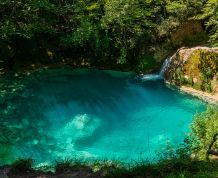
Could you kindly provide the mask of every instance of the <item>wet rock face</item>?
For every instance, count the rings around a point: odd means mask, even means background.
[[[197,89],[210,92],[215,92],[217,91],[218,81],[218,48],[198,47],[194,47],[196,48],[182,48],[177,51],[171,58],[171,62],[169,66],[169,67],[164,74],[165,79],[171,83],[180,86],[180,85],[184,85],[191,86]]]

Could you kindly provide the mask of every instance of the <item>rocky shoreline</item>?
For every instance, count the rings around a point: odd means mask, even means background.
[[[169,88],[178,90],[179,92],[187,94],[193,97],[195,97],[209,104],[214,105],[218,104],[218,93],[214,94],[201,91],[188,86],[176,86],[176,85],[169,82],[170,81],[165,81],[165,83]]]
[[[180,91],[191,95],[197,97],[202,100],[205,101],[210,104],[218,104],[218,93],[214,94],[207,93],[199,90],[193,89],[192,87],[182,86],[179,89]]]

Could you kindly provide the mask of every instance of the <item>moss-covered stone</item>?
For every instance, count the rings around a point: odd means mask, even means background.
[[[179,86],[182,85],[186,85],[191,86],[196,89],[199,89],[203,91],[212,92],[217,92],[218,80],[218,48],[197,47],[195,48],[182,48],[177,51],[171,58],[171,64],[168,70],[166,71],[165,76],[166,80],[167,80],[171,83],[175,84]]]

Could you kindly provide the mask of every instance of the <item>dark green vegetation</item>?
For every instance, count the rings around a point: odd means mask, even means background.
[[[205,153],[209,146],[212,141],[214,135],[218,133],[217,124],[218,126],[218,106],[215,107],[209,107],[206,112],[199,114],[197,114],[191,126],[192,132],[192,136],[191,134],[192,140],[191,144],[192,142],[191,148],[192,146],[192,152],[197,155],[200,159],[205,159]],[[213,146],[215,151],[216,150],[218,149],[218,141],[216,141]]]
[[[13,165],[11,169],[11,172],[15,173],[13,174],[18,174],[22,172],[25,173],[29,172],[33,170],[32,166],[33,164],[33,160],[29,159],[19,159],[21,160],[17,160]]]
[[[52,173],[47,170],[52,169],[48,167],[42,167],[42,170],[45,170],[45,172],[37,171],[29,167],[29,160],[20,160],[15,163],[12,167],[10,173],[9,172],[10,177],[15,177],[31,175],[32,177],[38,175],[44,175],[45,177],[49,176],[66,177],[74,175],[76,178],[80,175],[84,176],[83,178],[93,177],[100,178],[133,178],[137,177],[144,178],[150,177],[151,178],[160,178],[164,177],[171,178],[188,178],[192,177],[197,178],[216,178],[218,175],[217,166],[218,168],[218,162],[216,161],[204,162],[206,161],[193,160],[189,155],[185,153],[186,149],[182,149],[177,152],[172,153],[164,158],[160,162],[153,164],[146,162],[137,163],[133,166],[124,165],[114,162],[106,161],[91,163],[93,164],[75,162],[70,160],[57,163],[55,167],[55,173]]]
[[[170,158],[172,159],[162,161],[156,164],[140,163],[133,167],[124,166],[116,163],[101,162],[101,167],[97,168],[95,163],[91,165],[84,165],[86,164],[81,165],[81,163],[77,164],[73,162],[65,162],[57,164],[55,168],[56,169],[55,174],[49,171],[45,172],[39,171],[34,170],[27,165],[28,161],[24,160],[19,161],[19,169],[17,169],[17,163],[13,164],[8,177],[15,178],[24,176],[29,177],[35,177],[39,176],[48,177],[61,177],[59,178],[66,177],[74,176],[77,178],[82,175],[85,178],[136,178],[134,177],[145,178],[149,177],[152,178],[160,178],[164,177],[171,178],[188,178],[192,177],[197,178],[216,178],[218,175],[217,167],[218,163],[214,161],[210,162],[199,161],[193,160],[187,157],[181,158]]]
[[[132,69],[140,71],[149,71],[157,69],[162,59],[166,57],[173,50],[183,45],[190,46],[205,43],[212,45],[217,45],[218,4],[216,0],[125,0],[82,0],[78,1],[72,0],[1,0],[0,5],[0,66],[12,69],[17,69],[21,67],[34,66],[38,64],[56,63],[55,62],[79,66],[100,66],[106,68],[113,68]]]
[[[13,178],[25,176],[30,177],[44,176],[45,177],[69,177],[75,176],[75,178],[79,178],[81,175],[85,178],[136,178],[134,177],[145,178],[149,177],[152,178],[192,178],[190,177],[199,178],[216,178],[218,175],[217,166],[218,168],[218,161],[213,161],[209,162],[194,160],[190,158],[187,154],[183,154],[180,149],[180,152],[171,154],[170,157],[164,159],[157,163],[153,164],[146,162],[137,163],[133,166],[123,165],[119,163],[107,161],[97,162],[91,164],[78,162],[75,162],[71,160],[60,162],[55,166],[55,173],[49,172],[50,167],[44,167],[40,168],[45,171],[35,170],[29,165],[30,161],[28,160],[19,160],[12,166],[10,171],[8,175]]]
[[[52,167],[42,167],[40,168],[46,172],[36,171],[32,170],[33,163],[30,159],[24,160],[19,160],[13,164],[9,173],[10,177],[19,177],[19,175],[29,175],[34,176],[38,175],[60,177],[69,177],[73,175],[76,177],[83,175],[83,178],[95,177],[98,178],[146,178],[146,177],[153,178],[191,178],[189,177],[198,178],[214,178],[218,177],[218,163],[215,159],[215,157],[211,157],[208,161],[205,160],[205,156],[208,148],[212,140],[212,138],[217,132],[218,111],[217,106],[210,106],[206,112],[196,115],[193,123],[191,127],[192,130],[191,135],[179,149],[174,150],[169,146],[166,152],[160,151],[159,155],[160,157],[160,161],[156,163],[142,162],[134,163],[134,165],[124,165],[120,163],[111,161],[98,161],[91,163],[89,163],[71,160],[65,160],[57,163],[55,167],[55,174],[48,171]],[[217,142],[213,145],[212,149],[217,149]]]

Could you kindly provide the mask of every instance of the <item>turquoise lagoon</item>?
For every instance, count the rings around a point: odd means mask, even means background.
[[[10,118],[6,118],[2,116],[0,124],[0,165],[10,163],[19,158],[32,158],[38,163],[52,164],[56,160],[70,159],[93,160],[113,160],[115,159],[124,162],[138,161],[147,159],[152,160],[157,158],[156,152],[165,149],[168,143],[174,147],[179,146],[190,131],[189,126],[194,115],[198,112],[205,110],[206,104],[200,100],[167,87],[161,79],[148,80],[133,73],[126,73],[111,71],[102,71],[89,69],[79,70],[75,70],[68,68],[62,69],[50,69],[25,76],[31,78],[25,84],[25,94],[18,94],[15,99],[9,101],[10,105],[15,108],[15,112],[11,114]],[[6,107],[2,105],[0,109],[4,113],[2,109]]]

